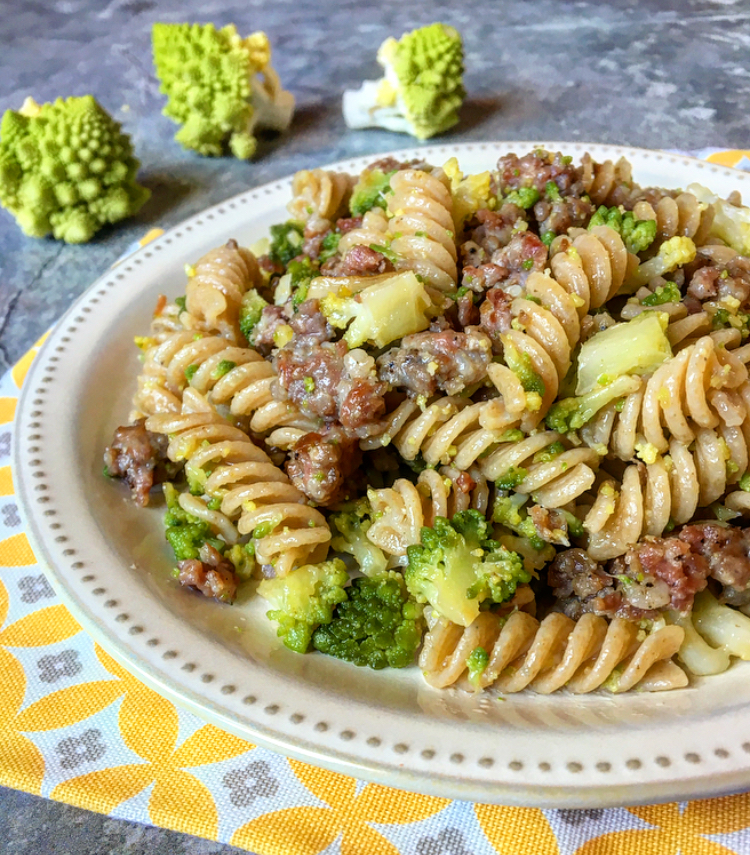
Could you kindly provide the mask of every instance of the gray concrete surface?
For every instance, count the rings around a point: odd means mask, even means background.
[[[746,56],[750,39],[750,4],[741,0],[621,0],[612,3],[529,0],[525,2],[386,2],[367,4],[359,0],[182,0],[111,0],[0,0],[0,110],[19,107],[29,93],[41,102],[63,95],[93,93],[132,136],[142,167],[141,178],[154,195],[136,218],[101,233],[89,245],[76,247],[24,237],[7,213],[0,211],[0,373],[7,369],[100,273],[151,226],[169,227],[203,208],[247,188],[331,160],[407,146],[411,139],[385,131],[347,132],[339,111],[342,90],[378,73],[374,51],[384,38],[438,19],[459,27],[466,43],[466,84],[469,94],[461,125],[444,138],[454,141],[547,138],[609,142],[654,148],[749,147],[750,70]],[[199,158],[173,143],[174,126],[160,114],[163,101],[152,73],[149,42],[151,24],[157,20],[235,22],[242,32],[264,29],[273,41],[275,65],[283,82],[297,96],[298,108],[290,135],[263,145],[255,163]],[[236,850],[171,833],[134,826],[0,788],[0,852],[16,855],[55,853],[228,853]]]

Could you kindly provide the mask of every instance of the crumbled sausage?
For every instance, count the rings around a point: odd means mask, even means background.
[[[201,548],[198,559],[188,559],[178,562],[179,575],[178,580],[180,584],[198,591],[206,597],[212,597],[222,602],[230,603],[234,601],[237,589],[237,579],[234,566],[227,560],[210,544],[204,544]]]
[[[364,245],[355,245],[348,250],[344,256],[334,256],[327,260],[321,267],[321,274],[328,276],[371,276],[395,270],[393,264],[380,252]]]
[[[130,487],[133,501],[141,507],[148,505],[150,489],[162,480],[172,468],[167,464],[166,452],[168,441],[166,436],[149,432],[145,427],[145,419],[140,419],[132,425],[118,427],[114,432],[112,444],[105,449],[104,455],[105,471],[111,477],[123,479]]]
[[[388,390],[386,384],[376,377],[374,360],[360,349],[349,352],[345,342],[319,343],[309,337],[296,338],[276,353],[275,362],[279,377],[278,388],[273,391],[277,397],[290,400],[306,413],[318,417],[326,424],[339,423],[350,436],[365,437],[374,432],[385,410],[384,396]]]
[[[309,433],[300,438],[293,448],[286,464],[286,471],[295,486],[318,505],[327,506],[346,500],[352,488],[351,477],[358,467],[361,457],[357,440],[346,437],[337,431],[327,435],[316,433]]]
[[[477,331],[465,332],[444,331],[419,333],[404,337],[399,347],[392,348],[377,360],[380,379],[415,395],[431,396],[441,389],[452,395],[482,380],[485,376],[492,353],[491,343],[487,336]]]

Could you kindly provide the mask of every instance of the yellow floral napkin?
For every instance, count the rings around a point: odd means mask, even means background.
[[[524,809],[482,805],[418,795],[363,782],[277,755],[225,733],[160,697],[117,664],[83,632],[56,596],[30,548],[14,498],[10,453],[18,393],[41,341],[0,381],[0,784],[118,817],[181,831],[232,844],[262,855],[489,855],[494,852],[545,855],[730,855],[750,852],[750,794],[681,804],[585,811]],[[714,163],[750,168],[750,152],[712,150],[700,153]],[[155,229],[140,242],[142,246],[162,232]]]

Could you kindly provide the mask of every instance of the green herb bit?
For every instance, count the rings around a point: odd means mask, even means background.
[[[236,363],[230,360],[221,360],[217,365],[212,374],[213,378],[219,379],[227,374],[236,367]]]

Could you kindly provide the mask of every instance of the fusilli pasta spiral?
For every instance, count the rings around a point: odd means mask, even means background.
[[[292,183],[292,199],[287,206],[289,213],[297,220],[304,223],[311,221],[318,226],[322,220],[333,221],[346,214],[348,202],[355,179],[346,173],[336,172],[316,168],[312,170],[301,170],[295,174]]]
[[[243,431],[230,425],[195,394],[188,396],[188,406],[198,411],[151,416],[145,424],[149,431],[170,436],[167,456],[174,462],[184,461],[189,482],[193,488],[200,485],[206,498],[221,499],[221,510],[209,510],[205,501],[195,495],[181,494],[180,503],[185,510],[209,522],[229,544],[236,543],[241,535],[252,535],[259,526],[264,533],[255,539],[255,554],[259,565],[272,565],[277,575],[283,576],[301,564],[323,560],[331,535],[324,516],[306,503],[304,495],[291,484],[285,473],[271,462],[267,455],[252,442]]]
[[[372,489],[367,493],[373,512],[373,521],[367,533],[368,539],[388,555],[404,558],[407,547],[420,543],[421,527],[433,525],[436,517],[451,517],[460,511],[472,508],[486,514],[488,509],[488,492],[486,483],[479,472],[474,469],[465,474],[449,467],[444,467],[439,470],[423,470],[415,484],[405,479],[398,479],[391,488]],[[458,486],[461,475],[469,475],[474,485],[470,490],[463,490]]]
[[[616,693],[635,688],[667,689],[687,685],[687,677],[679,667],[669,661],[677,653],[685,632],[678,626],[662,627],[639,641],[637,625],[619,618],[609,623],[603,618],[587,613],[577,622],[559,613],[550,614],[540,622],[520,609],[505,619],[489,612],[481,613],[467,629],[456,625],[441,617],[434,617],[420,656],[420,666],[428,683],[440,689],[456,683],[466,670],[466,661],[473,650],[480,646],[489,653],[489,662],[477,682],[477,688],[492,687],[500,692],[513,693],[527,689],[546,694],[565,688],[574,693],[587,693],[603,686]]]
[[[453,205],[451,193],[437,177],[427,172],[414,169],[398,170],[389,180],[393,192],[388,198],[388,210],[392,217],[388,225],[391,249],[398,258],[397,267],[409,269],[422,276],[426,283],[444,291],[455,289],[457,282],[457,252],[452,211]]]

